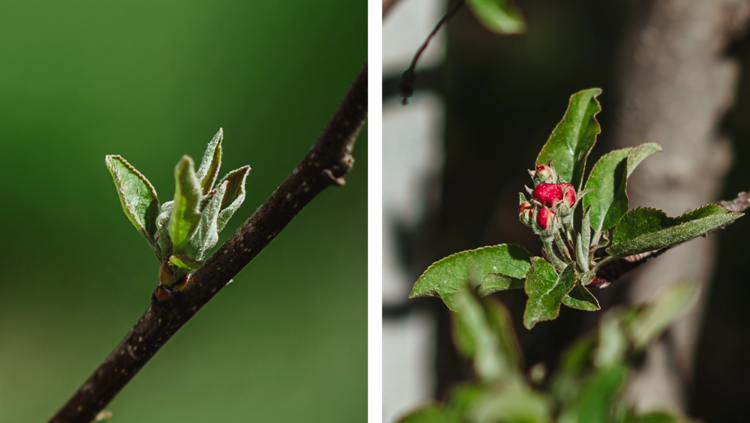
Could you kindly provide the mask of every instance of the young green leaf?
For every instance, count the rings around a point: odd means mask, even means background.
[[[172,216],[174,201],[169,201],[161,205],[159,213],[156,220],[157,233],[156,242],[154,245],[154,251],[159,262],[162,262],[172,251],[172,243],[169,234],[169,225]]]
[[[517,8],[510,4],[510,0],[467,0],[467,4],[474,15],[486,28],[494,32],[502,34],[517,34],[525,31],[525,23],[521,14]]]
[[[204,261],[198,260],[186,255],[171,255],[169,258],[169,262],[175,266],[179,268],[187,270],[191,272],[196,270],[200,268],[204,265]]]
[[[212,189],[217,177],[221,165],[222,151],[223,129],[220,128],[208,145],[196,174],[197,178],[201,183],[202,191],[203,195],[207,195]]]
[[[441,298],[449,308],[453,310],[452,295],[465,287],[471,279],[480,280],[489,273],[501,273],[516,278],[524,278],[530,265],[531,254],[522,247],[512,244],[504,244],[496,246],[485,247],[474,250],[463,251],[444,258],[432,264],[417,281],[414,286],[409,298],[414,298],[432,296]]]
[[[436,405],[429,405],[411,412],[399,420],[398,423],[461,423],[462,421],[458,415],[450,410],[446,410]]]
[[[186,246],[188,241],[191,237],[198,226],[200,219],[200,215],[199,206],[202,195],[202,191],[200,183],[196,175],[193,162],[191,158],[187,156],[183,156],[175,170],[176,185],[172,215],[169,225],[169,233],[173,247],[172,251],[176,254],[181,254]]]
[[[617,258],[657,250],[668,246],[685,242],[741,217],[743,214],[730,211],[717,205],[709,204],[677,217],[673,218],[668,217],[663,211],[651,208],[636,208],[625,215],[615,229],[613,239],[613,245],[606,250],[610,255]]]
[[[611,230],[628,210],[628,199],[625,184],[627,172],[627,158],[632,148],[615,150],[601,157],[594,166],[586,183],[586,188],[595,190],[583,199],[583,207],[590,207],[590,214],[591,226],[595,232]]]
[[[226,193],[228,182],[224,180],[218,187],[218,188],[207,196],[208,200],[201,213],[198,227],[189,241],[186,249],[189,255],[198,259],[202,260],[207,252],[217,244],[219,239],[218,225],[218,221],[221,205]]]
[[[610,414],[613,400],[623,388],[627,373],[627,367],[622,364],[599,370],[587,377],[577,398],[562,410],[559,419],[559,423],[612,422]]]
[[[563,181],[571,183],[577,192],[581,190],[583,175],[588,155],[596,141],[596,137],[601,131],[595,116],[602,109],[596,98],[602,91],[598,87],[579,92],[571,96],[568,108],[563,118],[556,127],[536,160],[536,164],[547,164],[551,159],[557,172]]]
[[[595,190],[592,194],[583,199],[584,207],[591,207],[591,225],[595,231],[608,231],[614,228],[622,217],[627,213],[629,206],[629,200],[627,194],[627,179],[643,159],[656,152],[661,151],[661,147],[654,143],[644,143],[632,148],[627,148],[613,151],[603,156],[595,165],[586,183],[586,188]]]
[[[217,224],[218,232],[222,231],[235,212],[239,209],[245,198],[246,194],[245,185],[247,176],[250,170],[250,166],[244,166],[231,172],[223,179],[221,183],[227,183],[226,195],[224,196],[218,218]]]
[[[126,215],[131,222],[150,244],[154,246],[156,233],[156,220],[159,210],[159,203],[155,189],[147,179],[123,158],[117,155],[108,155],[104,160],[112,176],[117,189],[121,204]]]
[[[501,290],[520,289],[524,288],[524,279],[516,278],[500,273],[488,273],[483,279],[481,284],[477,288],[478,295],[482,296],[482,297],[490,295]]]
[[[537,322],[553,320],[557,318],[563,298],[573,289],[576,281],[575,268],[573,264],[566,266],[559,276],[551,264],[541,257],[533,257],[526,278],[525,290],[528,298],[524,315],[524,326],[528,329],[532,329]]]
[[[579,281],[571,291],[563,298],[562,303],[568,307],[585,311],[596,311],[600,310],[600,306],[595,296]]]

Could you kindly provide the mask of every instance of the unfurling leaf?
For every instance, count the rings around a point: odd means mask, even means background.
[[[175,173],[176,186],[172,216],[169,225],[169,233],[173,247],[172,251],[176,254],[180,254],[183,252],[187,242],[191,237],[198,226],[200,219],[200,213],[199,206],[202,195],[201,186],[194,169],[193,160],[188,156],[184,156],[176,166]]]
[[[154,245],[157,230],[156,221],[159,210],[159,204],[156,191],[148,180],[122,157],[118,155],[108,155],[105,159],[106,164],[114,180],[123,209],[129,220],[151,245]]]
[[[537,158],[536,164],[546,164],[551,160],[563,182],[570,182],[577,192],[581,191],[583,175],[587,157],[596,141],[596,137],[601,131],[595,116],[602,109],[596,98],[602,91],[598,87],[579,92],[571,96],[568,108],[563,118],[556,127]]]
[[[204,261],[196,260],[190,256],[184,255],[173,255],[169,257],[169,262],[173,265],[179,268],[184,269],[191,271],[191,272],[200,268],[204,265]]]
[[[188,254],[197,259],[202,260],[207,252],[217,244],[219,239],[218,219],[220,212],[220,208],[226,194],[228,183],[225,181],[220,184],[216,190],[206,197],[207,201],[205,206],[201,209],[200,222],[193,236],[188,243]]]
[[[223,199],[218,217],[217,224],[218,232],[222,231],[235,212],[239,209],[245,198],[246,194],[245,186],[247,176],[250,170],[250,166],[244,166],[231,172],[222,180],[221,184],[227,183],[226,193]]]
[[[730,211],[717,205],[709,204],[677,217],[673,218],[668,217],[663,211],[651,208],[636,208],[625,215],[615,229],[613,237],[613,245],[606,250],[612,256],[618,258],[656,250],[690,240],[743,216],[743,214]]]
[[[203,195],[206,195],[211,191],[216,180],[221,166],[222,151],[223,129],[220,128],[208,145],[196,174],[197,177],[201,184]]]
[[[450,309],[455,310],[453,306],[452,295],[465,287],[471,279],[479,281],[489,273],[500,273],[519,279],[524,278],[529,267],[531,254],[522,247],[512,244],[504,244],[496,246],[485,247],[474,250],[469,250],[454,254],[432,264],[416,282],[409,298],[428,297],[426,296],[440,297]]]
[[[528,298],[524,315],[524,326],[528,329],[532,329],[537,322],[553,320],[558,317],[561,301],[573,289],[576,282],[575,265],[570,263],[559,276],[553,266],[543,258],[533,256],[531,260],[532,264],[527,273],[526,278],[525,290]]]

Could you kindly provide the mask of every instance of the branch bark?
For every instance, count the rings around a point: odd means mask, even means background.
[[[328,186],[344,186],[345,176],[354,163],[352,152],[356,138],[365,121],[367,113],[367,66],[366,62],[337,109],[314,145],[288,178],[204,265],[190,276],[186,288],[170,302],[157,301],[153,292],[150,306],[117,347],[54,416],[50,419],[50,423],[87,423],[94,419],[98,411],[105,407],[166,342],[268,245],[300,211],[306,205]]]

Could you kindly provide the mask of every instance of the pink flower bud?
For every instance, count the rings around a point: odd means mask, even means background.
[[[537,214],[537,222],[541,228],[545,230],[549,229],[551,224],[552,224],[555,217],[555,213],[551,210],[547,208],[541,208]]]
[[[569,207],[573,207],[576,201],[576,193],[574,188],[571,184],[562,182],[564,183],[559,184],[563,190],[565,203]]]
[[[563,191],[561,185],[549,183],[542,183],[537,185],[533,192],[534,199],[547,207],[553,207],[557,203],[563,199]]]
[[[528,201],[524,201],[519,207],[518,212],[520,221],[525,225],[531,227],[533,223],[533,206]]]

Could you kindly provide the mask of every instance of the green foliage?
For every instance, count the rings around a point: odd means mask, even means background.
[[[156,192],[150,182],[121,156],[111,155],[105,157],[105,162],[114,180],[123,209],[127,217],[136,228],[153,247],[155,241],[156,229],[155,220],[159,210],[159,203]]]
[[[670,218],[663,211],[651,208],[637,208],[629,212],[624,216],[614,232],[613,245],[605,251],[614,257],[622,257],[660,249],[687,241],[707,233],[742,216],[743,214],[727,210],[717,205],[709,204],[675,218]]]
[[[596,142],[596,137],[601,131],[599,124],[594,116],[600,112],[601,107],[596,97],[601,93],[601,89],[595,88],[579,92],[571,96],[568,108],[563,118],[558,124],[552,133],[549,139],[542,149],[535,164],[546,164],[550,161],[554,162],[555,169],[563,181],[572,184],[577,192],[581,189],[587,157]]]
[[[503,244],[498,246],[486,247],[457,253],[443,259],[431,265],[417,281],[411,293],[410,298],[424,297],[429,296],[440,297],[450,309],[455,309],[453,294],[462,290],[472,280],[480,280],[489,273],[500,273],[515,278],[524,278],[530,265],[531,254],[522,247],[512,244]]]
[[[223,132],[221,128],[209,143],[197,173],[192,158],[184,155],[175,168],[175,199],[159,206],[156,192],[147,179],[131,165],[119,156],[107,156],[106,163],[113,176],[123,208],[129,219],[152,246],[159,262],[166,261],[170,267],[173,280],[161,282],[168,284],[201,267],[208,251],[218,243],[220,232],[245,199],[245,183],[250,167],[246,166],[231,172],[214,188],[214,184],[221,166]]]
[[[525,31],[525,23],[521,14],[510,2],[510,0],[467,0],[467,4],[472,12],[483,25],[488,29],[494,32],[502,34],[517,34]]]
[[[628,212],[629,202],[626,190],[627,184],[627,179],[638,164],[649,155],[662,149],[655,143],[646,143],[633,148],[627,148],[613,151],[601,157],[592,170],[585,187],[594,191],[583,199],[584,209],[591,207],[591,227],[597,232],[608,231],[615,227],[621,218]]]
[[[558,315],[563,298],[572,290],[576,282],[575,265],[568,265],[559,275],[548,261],[539,257],[534,257],[526,279],[525,289],[528,299],[524,316],[524,325],[527,329],[531,329],[540,321],[554,320]]]
[[[457,312],[453,314],[454,338],[460,352],[472,361],[479,381],[457,387],[446,404],[426,406],[402,418],[399,423],[447,423],[460,422],[483,423],[509,422],[540,423],[590,423],[689,422],[684,417],[661,412],[639,414],[623,400],[622,391],[630,373],[644,347],[643,340],[650,344],[685,308],[695,292],[690,286],[677,284],[664,291],[650,304],[630,309],[615,308],[604,314],[597,330],[583,336],[566,350],[549,381],[539,380],[533,384],[523,371],[523,363],[509,316],[502,304],[493,300],[476,298],[468,288],[455,295]],[[535,257],[529,272],[531,278],[537,262]],[[490,367],[479,362],[493,363]]]
[[[445,258],[431,265],[416,283],[410,297],[439,296],[452,310],[456,310],[454,294],[469,286],[474,287],[479,296],[486,296],[502,290],[525,288],[528,299],[524,316],[524,326],[530,330],[539,322],[557,319],[561,305],[585,311],[597,311],[601,307],[589,287],[604,266],[613,265],[616,260],[637,254],[651,252],[687,241],[723,226],[744,215],[710,204],[675,218],[669,218],[663,211],[647,208],[637,208],[628,212],[627,180],[641,161],[662,148],[654,143],[644,143],[635,147],[613,151],[601,157],[594,166],[585,184],[586,189],[581,191],[587,158],[596,141],[600,128],[595,116],[601,109],[596,97],[602,90],[595,88],[573,94],[564,118],[555,128],[536,160],[536,165],[549,165],[548,169],[535,169],[531,173],[536,187],[545,180],[547,184],[571,183],[575,190],[575,200],[542,199],[552,191],[527,189],[532,196],[529,200],[522,192],[519,197],[519,219],[541,237],[545,258],[534,257],[520,246],[502,245],[461,252]],[[579,225],[573,221],[578,202],[582,202],[583,218]],[[551,218],[544,229],[536,219],[542,211]],[[534,179],[538,170],[552,175]],[[561,193],[570,192],[567,185],[558,186]]]

